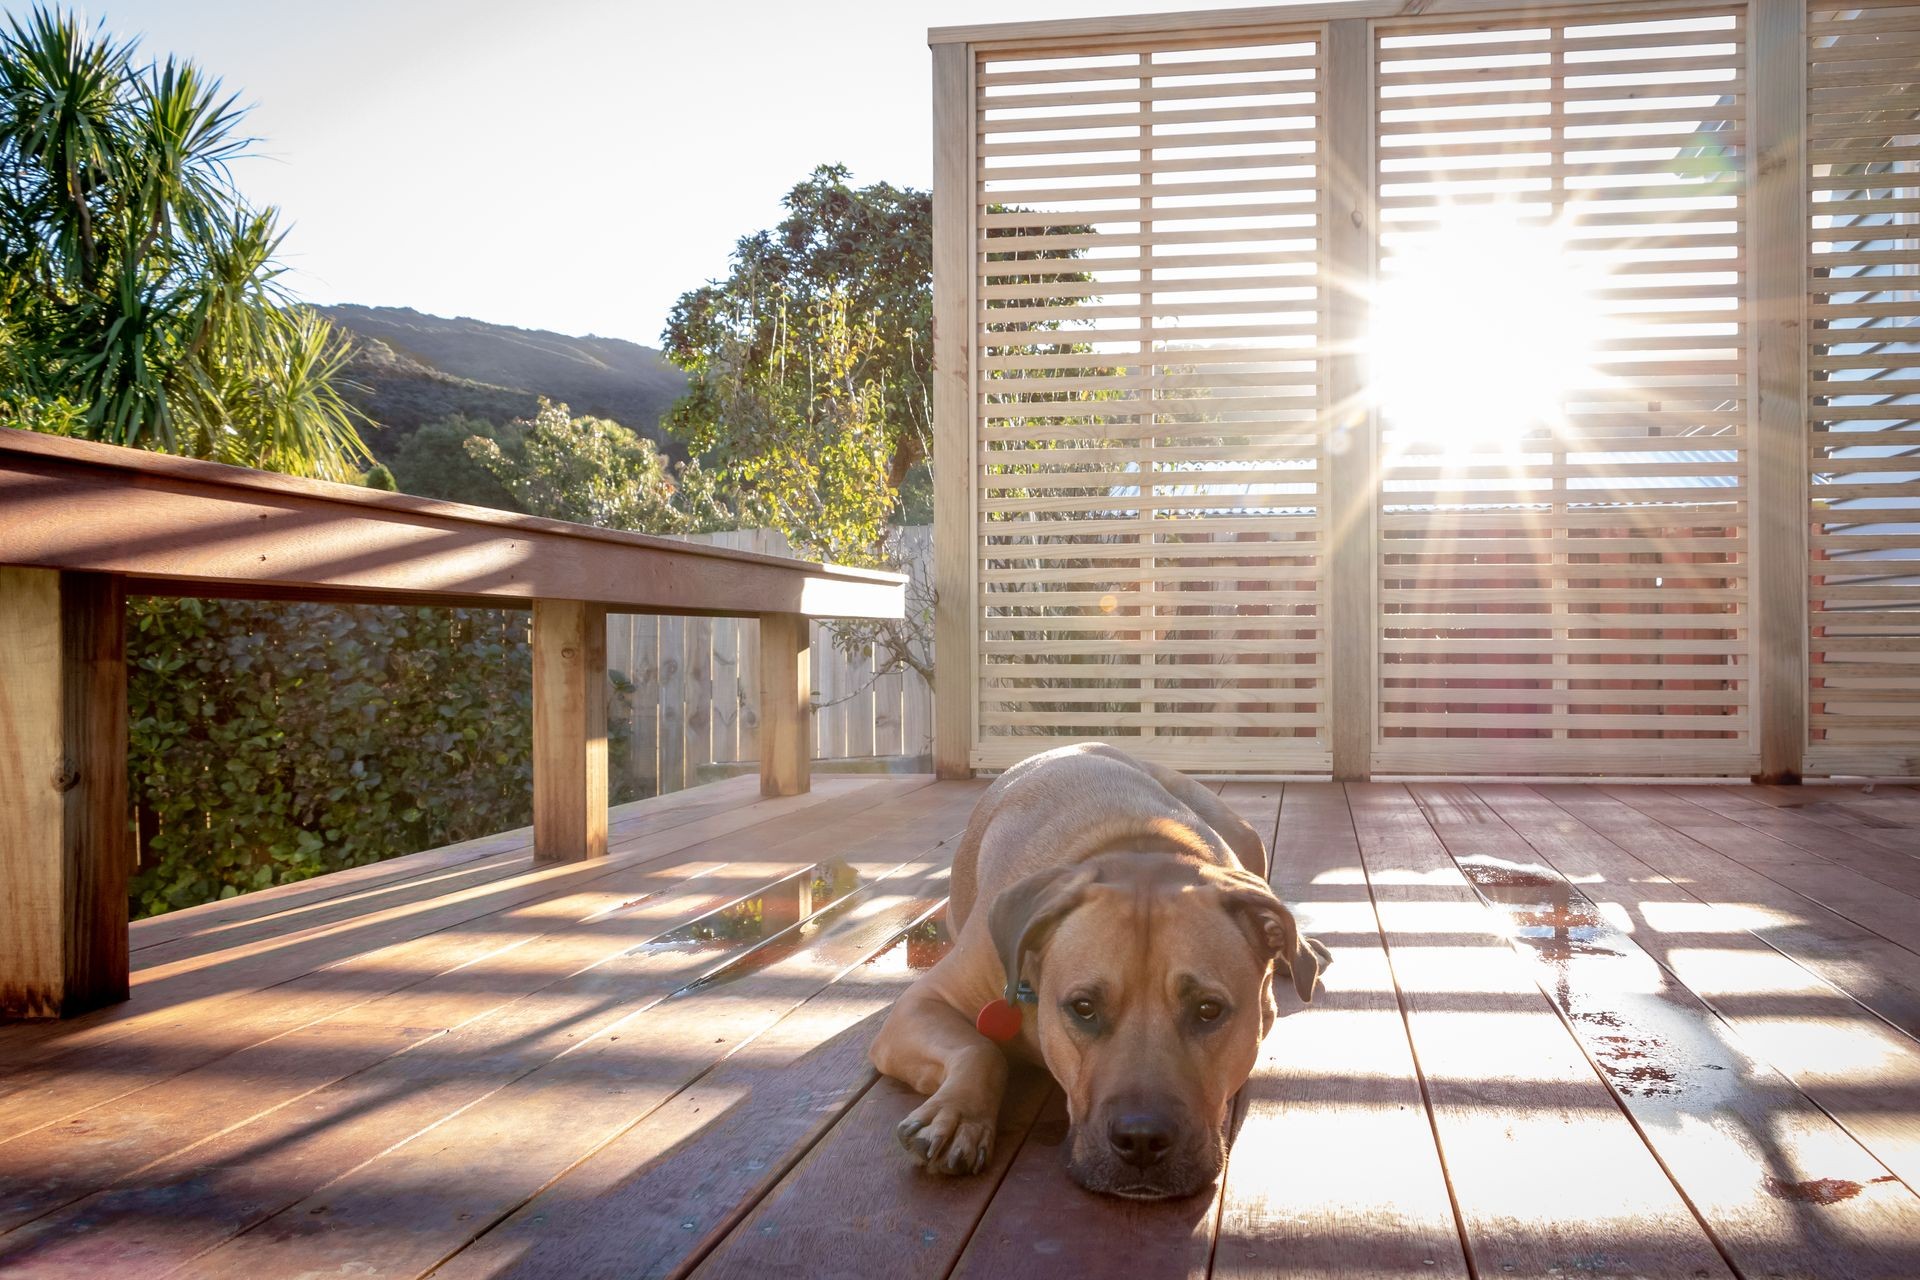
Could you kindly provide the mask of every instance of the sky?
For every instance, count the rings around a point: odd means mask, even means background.
[[[1220,0],[392,0],[96,0],[81,11],[122,37],[142,35],[142,54],[189,56],[252,106],[245,130],[259,141],[235,174],[249,200],[279,206],[290,229],[284,252],[291,287],[310,302],[410,306],[425,312],[655,344],[679,294],[723,273],[734,242],[779,220],[779,197],[819,163],[846,163],[858,182],[930,185],[928,26],[1223,7]]]

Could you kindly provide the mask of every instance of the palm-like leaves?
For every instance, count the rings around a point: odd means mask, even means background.
[[[0,33],[0,334],[0,419],[70,427],[77,413],[86,434],[118,443],[178,451],[298,473],[346,478],[363,464],[367,454],[336,384],[348,348],[316,314],[292,306],[278,286],[276,210],[250,208],[234,187],[229,164],[246,150],[236,98],[191,64],[174,60],[138,68],[132,45],[82,27],[72,16],[38,9]]]
[[[237,94],[221,99],[219,82],[210,80],[193,65],[169,58],[163,66],[152,69],[136,81],[136,116],[142,136],[125,178],[139,187],[138,209],[149,218],[144,234],[149,241],[181,225],[192,239],[205,239],[224,208],[236,203],[228,163],[243,154],[250,140],[234,136],[242,114],[236,107]]]
[[[19,176],[23,211],[37,226],[38,235],[52,242],[53,260],[65,267],[64,282],[84,288],[91,284],[102,257],[101,228],[96,225],[96,199],[122,161],[127,132],[124,91],[130,76],[131,45],[114,43],[101,32],[84,33],[73,19],[37,9],[25,19],[13,19],[0,50],[0,155]]]

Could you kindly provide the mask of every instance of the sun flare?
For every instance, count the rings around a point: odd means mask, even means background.
[[[1569,248],[1561,228],[1523,221],[1513,209],[1449,209],[1433,229],[1398,240],[1382,267],[1382,278],[1374,293],[1369,348],[1373,394],[1388,429],[1403,439],[1459,448],[1512,447],[1530,430],[1559,422],[1571,392],[1592,384],[1601,317],[1592,277]]]

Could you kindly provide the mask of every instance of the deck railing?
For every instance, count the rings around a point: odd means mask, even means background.
[[[759,770],[765,795],[797,795],[810,785],[809,622],[817,618],[900,618],[906,580],[898,575],[669,540],[0,428],[0,1016],[56,1016],[127,998],[127,883],[131,861],[126,788],[127,715],[124,602],[129,594],[532,609],[534,826],[537,857],[557,861],[605,856],[607,843],[606,618],[609,612],[759,618]]]

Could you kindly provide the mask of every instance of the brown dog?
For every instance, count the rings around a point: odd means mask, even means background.
[[[873,1063],[929,1098],[897,1127],[901,1144],[929,1170],[959,1174],[981,1171],[989,1158],[1008,1066],[1003,1050],[1043,1062],[1066,1093],[1070,1119],[1068,1169],[1088,1189],[1141,1199],[1187,1195],[1213,1182],[1223,1162],[1228,1104],[1249,1075],[1277,1012],[1271,986],[1276,967],[1306,1001],[1330,955],[1318,941],[1300,936],[1292,915],[1267,887],[1265,850],[1258,834],[1210,791],[1178,774],[1099,744],[1080,744],[1033,756],[997,779],[978,804],[955,855],[949,916],[954,948],[899,998],[871,1049]]]

